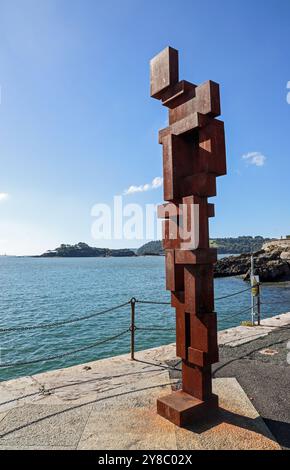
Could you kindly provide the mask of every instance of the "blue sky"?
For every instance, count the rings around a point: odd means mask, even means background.
[[[290,2],[286,0],[202,0],[173,1],[169,0],[105,0],[0,0],[0,76],[1,94],[0,117],[0,253],[17,254],[36,254],[60,244],[83,241],[100,246],[140,246],[143,241],[95,241],[91,235],[92,218],[91,209],[95,203],[111,203],[114,195],[122,194],[128,187],[146,185],[162,175],[162,150],[157,139],[158,128],[165,127],[167,110],[149,96],[149,60],[167,45],[179,49],[180,77],[197,84],[209,79],[221,84],[222,118],[225,122],[227,149],[228,175],[218,179],[218,196],[214,201],[216,205],[216,217],[211,223],[211,235],[216,237],[244,235],[282,236],[290,232],[289,185],[290,163],[290,106],[287,102],[287,84],[290,80],[289,41]],[[124,202],[144,204],[162,202],[162,187],[125,195]]]

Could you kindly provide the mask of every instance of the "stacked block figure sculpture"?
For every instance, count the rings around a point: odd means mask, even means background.
[[[176,311],[176,353],[182,360],[182,389],[159,399],[157,403],[157,412],[179,426],[185,426],[194,420],[206,418],[208,413],[218,409],[218,397],[212,393],[212,382],[211,365],[218,362],[217,321],[214,304],[213,266],[217,258],[216,249],[209,247],[209,217],[214,217],[214,205],[207,202],[208,198],[216,195],[216,176],[226,175],[226,160],[224,126],[223,122],[215,118],[220,115],[219,84],[209,81],[197,86],[184,80],[179,81],[178,60],[178,50],[168,47],[150,61],[150,74],[151,96],[161,101],[169,110],[169,126],[159,131],[159,142],[163,147],[164,198],[166,203],[158,207],[158,217],[163,218],[163,242],[166,258],[166,289],[171,291],[171,303]]]

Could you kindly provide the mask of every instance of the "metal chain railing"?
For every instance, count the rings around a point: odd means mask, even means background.
[[[229,316],[229,315],[219,316],[220,319],[224,322],[228,322],[234,318],[235,318],[243,314],[244,313],[251,311],[252,307],[248,307],[244,309],[234,313],[234,314]]]
[[[117,310],[130,304],[131,308],[131,318],[130,327],[111,337],[101,340],[80,348],[68,351],[55,355],[28,361],[20,361],[12,363],[4,363],[0,364],[0,368],[5,368],[23,366],[60,359],[67,356],[73,355],[86,350],[91,349],[108,342],[113,341],[121,337],[130,332],[131,338],[131,359],[135,360],[135,332],[138,331],[142,332],[151,331],[163,332],[175,331],[175,328],[171,327],[165,327],[161,325],[140,326],[136,325],[135,318],[135,312],[136,304],[167,305],[171,305],[171,302],[137,299],[133,297],[128,301],[118,305],[101,311],[95,312],[82,316],[76,317],[66,320],[56,322],[7,328],[0,328],[0,333],[16,332],[30,330],[43,329],[61,326],[78,322],[109,313]],[[227,323],[234,319],[251,310],[252,306],[247,308],[240,310],[232,315],[224,314],[219,315],[219,317],[223,322]],[[214,299],[217,301],[239,295],[252,289],[252,286],[246,289]],[[279,301],[277,302],[263,302],[262,305],[273,304],[284,304],[288,302],[284,301]]]
[[[147,331],[175,331],[175,328],[164,328],[160,326],[144,327],[137,327],[136,325],[136,330]]]
[[[149,326],[148,327],[144,326],[137,326],[135,324],[131,324],[131,328],[130,328],[132,332],[139,331],[175,331],[175,328],[165,328],[159,325]],[[223,315],[219,316],[223,322],[227,323],[233,319],[238,317],[244,313],[248,312],[252,309],[252,305],[248,307],[243,309],[236,312],[232,315],[228,316],[229,315]],[[137,303],[141,304],[156,305],[171,305],[171,302],[161,301],[134,299],[134,310],[133,321],[135,318],[135,304]],[[253,288],[251,286],[244,289],[230,294],[215,298],[215,301],[219,301],[225,299],[248,292]],[[134,358],[135,348],[134,342],[131,342],[131,358],[135,359]],[[133,333],[133,339],[135,337]]]
[[[148,304],[165,305],[171,305],[171,302],[154,301],[144,300],[142,300],[136,299],[136,302],[142,304]]]
[[[230,294],[217,298],[215,298],[215,301],[217,301],[232,297],[243,293],[251,290],[252,288],[252,286],[251,286],[246,289]]]
[[[50,328],[55,327],[62,326],[66,324],[69,324],[89,319],[93,317],[99,316],[121,308],[131,303],[128,301],[124,303],[110,308],[105,310],[86,315],[81,317],[76,317],[71,319],[65,320],[58,322],[39,324],[40,325],[14,327],[8,328],[0,328],[0,333],[7,332],[23,331],[40,329],[45,328]]]
[[[136,303],[145,304],[167,305],[169,305],[172,303],[170,302],[163,301],[145,300],[135,299],[136,301]],[[245,289],[221,297],[215,298],[215,301],[223,300],[224,299],[238,295],[251,290],[253,288],[250,286]]]
[[[112,341],[124,335],[129,332],[129,328],[120,333],[109,338],[107,338],[86,346],[56,355],[29,361],[21,362],[21,361],[14,363],[7,363],[1,364],[0,362],[0,368],[5,368],[21,366],[39,363],[58,359],[71,355],[90,349],[103,344],[107,342]]]

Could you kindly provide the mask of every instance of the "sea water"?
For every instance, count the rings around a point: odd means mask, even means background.
[[[0,328],[8,328],[36,325],[67,320],[105,310],[128,301],[133,297],[139,300],[170,302],[170,293],[165,290],[164,257],[149,257],[115,258],[58,258],[0,257]],[[61,354],[88,346],[116,335],[130,327],[130,304],[122,308],[78,322],[52,328],[0,333],[1,366],[6,363],[27,362]],[[174,310],[168,305],[143,304],[136,303],[136,325],[146,330],[136,330],[136,351],[174,342],[175,338],[174,326],[175,322]],[[128,331],[123,336],[89,349],[53,360],[9,368],[0,368],[0,380],[4,380],[130,352],[130,335]],[[218,328],[223,329],[238,325],[243,320],[250,320],[250,290],[234,296],[215,301],[215,309],[218,315]],[[290,291],[289,284],[274,284],[262,286],[262,316],[272,316],[290,310]],[[238,277],[215,279],[215,297],[220,298],[246,289],[250,286]],[[156,331],[149,329],[156,326],[162,328]],[[238,313],[247,308],[246,312]]]

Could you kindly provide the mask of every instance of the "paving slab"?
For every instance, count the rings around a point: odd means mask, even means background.
[[[44,447],[76,447],[83,431],[89,415],[91,411],[91,406],[69,409],[66,406],[54,405],[55,406],[34,404],[29,405],[25,404],[24,406],[18,407],[10,411],[0,423],[0,446],[9,447],[9,446],[22,448],[31,446]]]
[[[218,339],[219,345],[226,345],[231,347],[235,347],[249,342],[255,341],[256,339],[264,337],[271,333],[274,330],[285,326],[290,324],[290,313],[287,313],[279,315],[266,319],[262,320],[260,326],[240,326],[220,331],[218,335]]]
[[[78,449],[103,449],[107,450],[116,449],[163,449],[165,450],[176,449],[176,445],[175,426],[171,423],[158,416],[156,412],[156,401],[159,396],[170,393],[171,388],[169,384],[165,387],[138,391],[118,398],[119,399],[107,402],[106,407],[101,407],[96,404],[90,416],[78,446]]]

